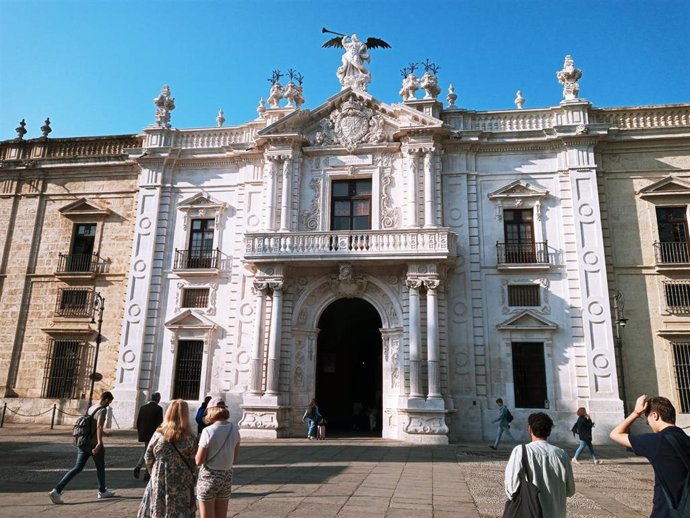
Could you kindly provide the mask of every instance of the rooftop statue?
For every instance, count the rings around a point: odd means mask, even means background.
[[[378,38],[372,37],[367,38],[366,42],[361,42],[356,34],[349,36],[322,28],[322,33],[329,33],[337,35],[330,39],[321,46],[325,48],[344,48],[345,52],[342,57],[342,65],[337,69],[336,74],[341,84],[343,89],[350,87],[354,89],[365,91],[367,90],[367,86],[371,81],[371,75],[364,64],[370,62],[369,49],[382,48],[392,48],[388,43]]]

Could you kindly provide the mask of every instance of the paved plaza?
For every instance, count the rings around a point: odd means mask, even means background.
[[[511,447],[507,445],[495,453],[484,444],[456,444],[445,446],[417,446],[379,439],[334,438],[323,441],[288,439],[273,441],[243,440],[240,461],[235,468],[234,492],[228,515],[244,517],[353,517],[500,517],[504,503],[503,472]],[[108,439],[106,456],[108,486],[117,491],[117,497],[109,500],[96,500],[97,482],[92,460],[64,492],[65,506],[52,505],[47,493],[74,462],[76,455],[71,443],[70,428],[6,424],[0,431],[0,517],[135,517],[145,482],[132,478],[132,469],[140,452],[135,433],[130,431],[117,431]],[[651,510],[653,473],[646,460],[613,446],[598,447],[606,463],[594,466],[587,458],[579,465],[574,466],[577,492],[568,502],[569,518],[647,517]],[[566,445],[569,451],[574,450],[574,443]]]

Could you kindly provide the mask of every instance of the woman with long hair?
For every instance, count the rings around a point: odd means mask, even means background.
[[[594,425],[584,406],[577,409],[578,418],[572,429],[574,434],[578,434],[580,442],[572,460],[575,465],[579,463],[578,459],[585,446],[587,446],[591,457],[595,464],[600,464],[601,462],[596,455],[592,443],[592,429]]]
[[[240,447],[240,434],[237,426],[228,420],[230,415],[229,411],[224,402],[217,397],[209,401],[204,419],[207,425],[203,430],[199,438],[199,446],[195,457],[196,463],[200,468],[196,489],[201,518],[226,518],[232,486],[233,464],[238,459]]]
[[[196,504],[194,496],[194,475],[196,470],[194,462],[195,440],[191,430],[188,405],[182,398],[172,401],[165,414],[164,420],[149,442],[145,455],[145,463],[151,476],[137,514],[138,518],[194,518],[196,514]]]
[[[317,427],[318,423],[321,418],[317,402],[315,398],[310,401],[310,402],[306,409],[302,419],[302,423],[307,419],[308,425],[307,436],[309,440],[316,439],[317,437]]]

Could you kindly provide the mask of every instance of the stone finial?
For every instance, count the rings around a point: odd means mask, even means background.
[[[424,99],[436,99],[442,90],[438,85],[438,80],[437,73],[440,68],[437,64],[430,62],[428,58],[422,63],[424,67],[425,72],[420,81],[420,86],[425,92]]]
[[[455,91],[454,85],[450,84],[448,89],[448,93],[446,97],[446,98],[448,102],[448,107],[451,108],[456,108],[455,103],[458,97]]]
[[[578,99],[579,91],[579,84],[578,82],[582,75],[582,71],[576,68],[575,69],[574,61],[570,55],[567,55],[564,60],[563,69],[556,73],[558,81],[563,85],[563,97],[565,101],[574,100]]]
[[[224,116],[224,112],[222,108],[218,111],[218,114],[216,118],[217,126],[222,128],[226,120]]]
[[[154,98],[153,102],[156,107],[155,118],[155,123],[158,127],[171,128],[170,119],[170,112],[175,109],[175,104],[174,99],[171,95],[170,89],[168,85],[164,85],[159,96]]]
[[[50,127],[51,122],[48,116],[44,122],[44,124],[40,129],[42,133],[43,138],[47,138],[48,136],[52,131],[51,125]]]
[[[516,95],[514,102],[518,110],[519,109],[523,109],[524,103],[525,103],[525,99],[522,94],[521,90],[517,90]]]
[[[19,125],[15,130],[17,134],[16,140],[22,140],[24,136],[27,132],[25,119],[22,119],[19,123]]]
[[[259,104],[256,109],[257,112],[259,116],[263,118],[266,110],[266,103],[263,97],[259,100]]]

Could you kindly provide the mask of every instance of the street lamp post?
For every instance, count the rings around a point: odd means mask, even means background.
[[[100,346],[102,338],[101,332],[103,319],[104,307],[104,297],[98,292],[96,292],[94,302],[94,313],[92,317],[92,323],[96,323],[95,316],[95,312],[98,312],[97,330],[96,341],[96,346],[92,372],[90,376],[91,381],[89,397],[89,408],[92,404],[94,388],[96,380],[101,378],[97,371],[97,365]]]

